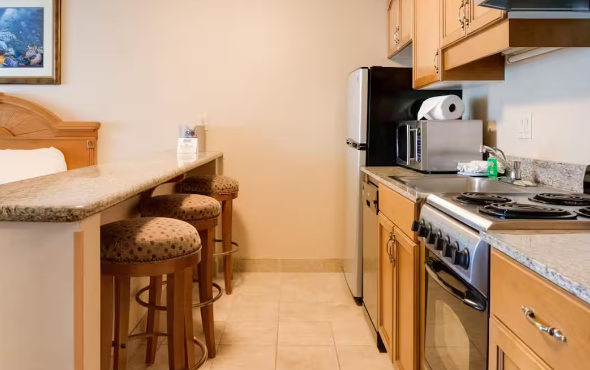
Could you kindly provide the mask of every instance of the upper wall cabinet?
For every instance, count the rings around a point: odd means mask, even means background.
[[[460,0],[414,0],[414,10],[413,61],[414,89],[427,88],[456,88],[474,81],[495,81],[504,79],[504,58],[500,55],[495,55],[481,60],[475,61],[471,64],[451,71],[444,68],[445,64],[441,47],[443,43],[451,44],[466,36],[465,23],[464,3]],[[464,23],[458,23],[459,19]]]
[[[475,2],[477,0],[466,0],[465,10],[464,8],[465,15],[465,19],[464,21],[467,34],[471,34],[478,31],[503,19],[506,18],[506,12],[499,10],[481,6],[477,6]]]
[[[447,46],[465,36],[465,24],[464,9],[465,7],[464,0],[440,0],[441,6],[441,47]]]
[[[413,0],[389,0],[388,3],[387,13],[388,19],[388,57],[392,58],[397,55],[409,45],[412,41],[412,31],[413,25],[412,10]]]
[[[414,16],[413,55],[413,65],[414,89],[431,84],[440,80],[439,71],[439,0],[415,0],[414,5]]]
[[[461,39],[467,35],[474,33],[503,19],[506,17],[506,13],[500,10],[479,6],[478,7],[474,0],[441,0],[441,49]]]
[[[414,25],[412,38],[414,89],[431,89],[458,88],[490,81],[504,80],[505,72],[505,55],[513,55],[533,48],[548,47],[590,47],[590,19],[519,18],[513,14],[509,18],[506,12],[477,5],[476,0],[413,0],[413,17]],[[397,26],[403,26],[404,20],[398,17]],[[393,0],[394,7],[404,0]]]

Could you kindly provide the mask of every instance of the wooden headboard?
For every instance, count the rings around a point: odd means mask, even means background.
[[[65,122],[51,112],[40,106],[28,101],[0,93],[0,149],[35,149],[51,147],[58,148],[64,155],[69,170],[96,164],[99,122]]]

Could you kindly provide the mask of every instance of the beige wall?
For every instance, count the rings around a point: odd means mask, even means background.
[[[565,49],[506,67],[506,82],[496,83],[464,91],[463,97],[467,104],[467,116],[488,121],[496,125],[497,133],[490,139],[508,154],[518,156],[582,164],[590,164],[590,152],[587,148],[590,135],[590,69],[590,48],[581,48],[577,49]],[[532,139],[519,139],[517,125],[519,117],[527,113],[532,113]]]
[[[386,57],[384,0],[99,0],[64,1],[63,28],[63,85],[58,87],[4,87],[0,90],[43,104],[66,119],[102,121],[99,162],[114,161],[144,153],[175,148],[177,127],[181,123],[196,124],[200,113],[205,113],[210,119],[209,149],[225,151],[225,173],[240,180],[241,192],[236,204],[236,238],[243,247],[242,256],[252,258],[342,258],[343,228],[343,168],[346,85],[346,74],[361,65],[393,65]]]

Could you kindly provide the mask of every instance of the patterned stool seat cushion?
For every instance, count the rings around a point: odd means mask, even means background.
[[[185,193],[207,195],[221,195],[237,193],[239,190],[239,182],[227,176],[209,175],[202,176],[190,177],[183,180],[180,185],[181,192]]]
[[[217,200],[203,195],[175,194],[152,197],[143,202],[140,206],[140,212],[143,217],[166,217],[173,218],[185,221],[200,221],[218,217],[221,212],[221,205]]]
[[[198,232],[192,225],[179,220],[157,217],[159,218],[144,218],[128,219],[107,224],[102,226],[100,231],[101,235],[100,245],[101,257],[101,262],[113,264],[148,263],[152,263],[182,257],[199,251],[201,247],[201,242]]]

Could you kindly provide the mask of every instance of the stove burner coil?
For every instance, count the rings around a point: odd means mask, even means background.
[[[571,194],[549,193],[541,193],[529,198],[529,200],[534,202],[554,205],[571,206],[590,206],[590,197],[586,196],[582,194]]]
[[[512,201],[511,199],[498,195],[479,192],[464,192],[453,198],[458,202],[466,204],[483,205],[488,205],[494,203],[507,203]]]
[[[479,212],[503,219],[543,219],[552,220],[573,219],[577,218],[576,214],[562,209],[538,205],[514,203],[495,203],[479,208]]]

